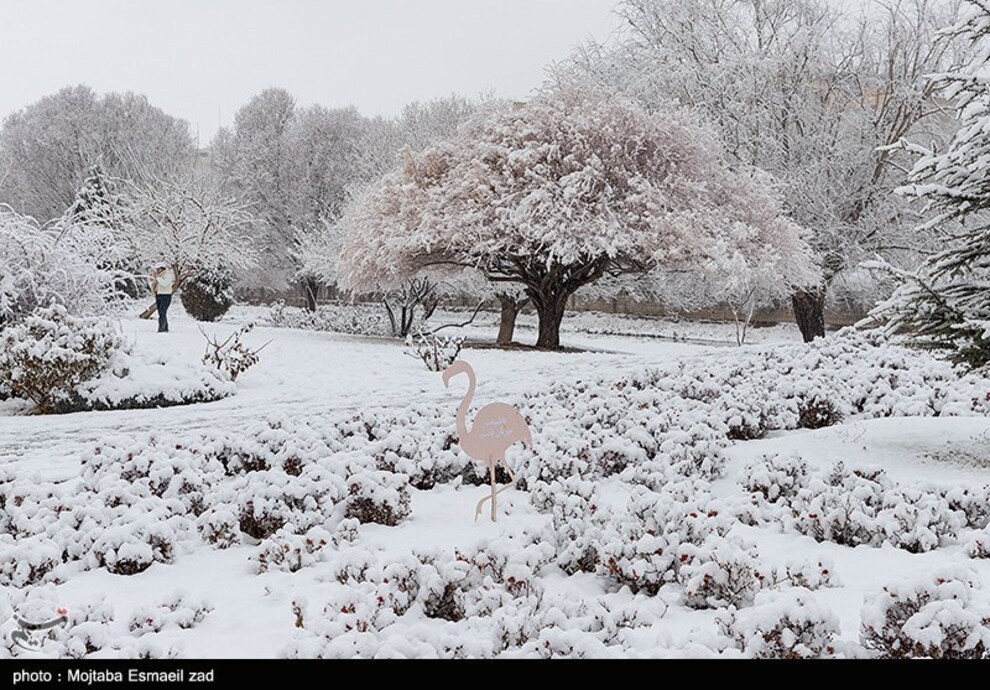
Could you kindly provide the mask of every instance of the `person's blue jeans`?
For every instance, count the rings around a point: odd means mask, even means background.
[[[169,328],[167,318],[167,311],[171,303],[172,295],[170,294],[158,294],[156,297],[156,303],[159,323],[158,332],[168,332]]]

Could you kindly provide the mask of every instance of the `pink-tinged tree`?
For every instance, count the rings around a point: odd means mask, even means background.
[[[341,224],[346,238],[338,273],[344,286],[363,291],[384,288],[436,266],[479,268],[493,283],[521,283],[539,316],[538,348],[558,349],[560,325],[570,296],[607,275],[649,271],[658,267],[729,272],[742,262],[777,254],[780,282],[798,284],[817,279],[812,255],[799,227],[785,217],[769,176],[753,169],[729,167],[719,137],[684,112],[670,109],[651,113],[630,100],[607,93],[582,79],[547,86],[526,105],[501,109],[469,123],[455,137],[418,153],[408,153],[404,165],[371,187],[345,211]]]

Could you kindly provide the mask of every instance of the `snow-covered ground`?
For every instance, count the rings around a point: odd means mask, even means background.
[[[796,331],[783,327],[753,331],[757,344],[735,349],[733,327],[580,315],[565,323],[563,343],[584,351],[565,354],[468,348],[461,354],[478,372],[475,406],[501,400],[519,405],[531,423],[537,453],[514,449],[509,460],[529,484],[499,496],[500,520],[473,520],[475,503],[487,493],[459,470],[467,461],[446,441],[466,382],[456,377],[448,390],[396,341],[258,326],[248,337],[251,343],[271,342],[230,398],[186,407],[44,416],[15,415],[12,405],[0,409],[0,464],[0,542],[0,655],[34,655],[8,643],[11,611],[33,620],[65,606],[72,626],[53,633],[40,655],[237,657],[308,656],[686,656],[759,653],[751,638],[782,609],[820,625],[824,652],[859,656],[864,606],[886,586],[915,578],[972,580],[960,618],[990,615],[990,561],[969,556],[985,516],[990,476],[990,424],[985,405],[990,386],[972,377],[955,384],[932,359],[877,356],[867,364],[885,373],[836,391],[837,406],[860,410],[831,427],[795,429],[801,406],[774,400],[811,400],[820,381],[843,379],[832,367],[858,365],[855,353],[809,366],[809,376],[780,375],[794,390],[767,390],[776,353],[795,350]],[[139,354],[197,361],[205,346],[197,323],[177,312],[169,335],[156,334],[151,323],[125,318],[121,326]],[[272,481],[297,497],[282,528],[260,540],[237,531],[237,507],[259,516]],[[395,526],[351,519],[351,500],[357,495],[394,510]],[[838,535],[842,499],[870,494],[868,516]],[[264,310],[240,308],[206,331],[225,335]],[[494,315],[485,315],[463,333],[473,339],[494,339]],[[247,447],[265,448],[267,468],[236,469],[253,457]],[[147,482],[175,476],[193,484],[147,491]],[[780,502],[754,488],[765,475],[784,493]],[[738,440],[767,420],[772,431],[755,440]],[[36,578],[31,573],[50,552],[54,568]],[[151,565],[137,574],[114,574],[143,559]],[[590,544],[598,562],[574,566]],[[863,479],[865,467],[883,468],[884,476]],[[206,507],[189,507],[200,490]],[[517,339],[527,341],[527,316]]]

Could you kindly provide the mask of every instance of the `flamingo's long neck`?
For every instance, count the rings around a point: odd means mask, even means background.
[[[466,422],[466,416],[474,396],[476,385],[476,378],[474,372],[470,369],[465,372],[467,374],[469,381],[468,389],[457,411],[456,421],[458,436],[461,442],[468,437],[469,433]]]

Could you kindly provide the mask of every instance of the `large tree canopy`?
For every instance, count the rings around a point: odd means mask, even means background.
[[[751,265],[773,263],[781,283],[804,284],[818,279],[812,254],[799,227],[786,218],[768,176],[754,169],[729,167],[717,135],[681,110],[648,111],[631,101],[605,92],[580,80],[548,87],[525,105],[503,109],[469,123],[454,138],[407,157],[403,166],[371,187],[347,209],[341,222],[346,238],[339,274],[344,285],[359,290],[379,289],[432,266],[470,266],[482,270],[492,281],[522,283],[540,316],[539,347],[559,347],[559,326],[569,296],[606,275],[664,267],[728,274]]]
[[[0,129],[0,201],[43,222],[60,217],[72,203],[94,166],[98,165],[109,177],[119,177],[141,183],[188,166],[195,156],[195,146],[185,122],[170,116],[149,103],[146,97],[131,93],[98,95],[85,85],[66,88],[8,116]]]

